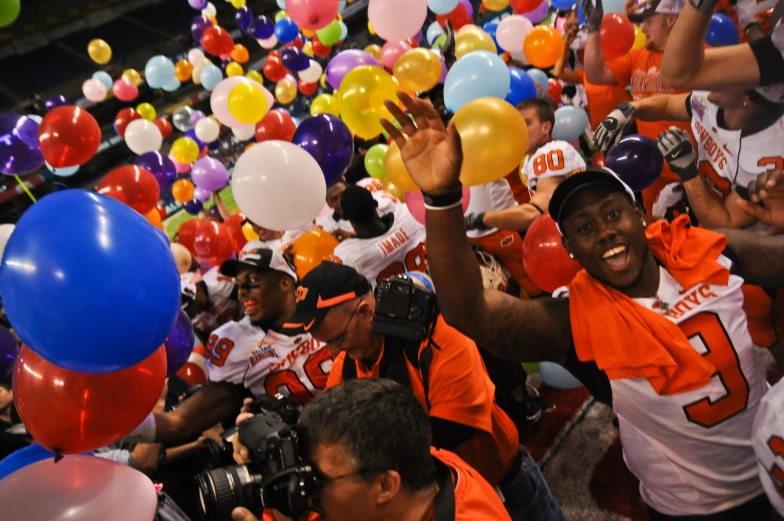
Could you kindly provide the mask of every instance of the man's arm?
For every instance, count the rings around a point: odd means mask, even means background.
[[[739,273],[747,283],[768,288],[777,288],[784,287],[784,236],[765,236],[742,230],[723,229],[718,231],[728,237],[728,246],[737,257]]]
[[[567,22],[567,26],[563,38],[565,46],[564,47],[564,51],[559,59],[556,63],[553,70],[553,76],[557,79],[569,82],[575,84],[581,84],[582,80],[580,74],[573,70],[566,69],[565,66],[571,51],[570,47],[575,39],[576,33],[576,28],[575,23]]]
[[[615,85],[620,84],[612,71],[606,66],[603,54],[600,34],[597,32],[588,35],[585,50],[585,68],[586,80],[591,83],[597,85]]]
[[[739,208],[736,201],[741,197],[734,191],[722,202],[709,192],[708,188],[700,175],[683,183],[691,208],[702,226],[712,229],[721,228],[728,228],[743,229],[753,224],[757,221]]]
[[[633,114],[634,118],[644,121],[690,121],[691,117],[686,107],[686,102],[691,94],[675,94],[673,95],[666,94],[648,97],[637,101],[629,102],[635,109]]]

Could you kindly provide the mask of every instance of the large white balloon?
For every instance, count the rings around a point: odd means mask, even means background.
[[[299,72],[298,74],[300,78],[307,83],[313,83],[318,82],[323,72],[323,67],[316,61],[311,59],[309,68]]]
[[[305,150],[291,143],[277,140],[270,140],[255,145],[243,153],[235,165],[231,184],[236,203],[245,216],[258,225],[273,230],[282,231],[296,229],[309,223],[321,212],[326,195],[326,183],[321,169],[315,159]]]
[[[133,153],[140,155],[149,152],[155,152],[159,150],[162,144],[163,139],[160,130],[154,123],[144,119],[138,119],[133,121],[126,127],[125,136],[126,143]]]
[[[210,117],[203,117],[195,125],[195,131],[196,137],[205,143],[210,143],[218,139],[220,132],[220,127],[217,121]]]
[[[4,250],[11,235],[15,228],[15,225],[11,224],[0,224],[0,259],[1,261]]]

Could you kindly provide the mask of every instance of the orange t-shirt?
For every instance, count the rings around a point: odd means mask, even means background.
[[[620,103],[631,100],[629,95],[624,86],[618,85],[599,85],[593,84],[587,81],[584,69],[577,69],[576,71],[585,89],[588,105],[588,110],[590,125],[592,130],[596,130],[606,116],[616,108]]]
[[[459,448],[462,455],[473,462],[481,462],[483,475],[497,476],[496,485],[509,469],[516,457],[519,445],[519,439],[516,427],[512,421],[495,402],[495,387],[488,375],[480,355],[474,342],[451,327],[439,316],[432,338],[433,342],[428,398],[431,406],[428,412],[430,416],[471,427],[480,432]],[[421,373],[405,359],[412,391],[426,412],[427,407]],[[334,360],[327,384],[328,389],[341,383],[346,355],[343,351]],[[378,377],[383,347],[381,355],[373,367],[367,368],[360,362],[355,362],[358,378]],[[426,341],[421,344],[420,352],[428,345]]]

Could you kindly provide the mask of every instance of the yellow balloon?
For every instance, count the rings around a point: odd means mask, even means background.
[[[401,88],[411,91],[418,92],[428,91],[437,85],[442,73],[442,64],[438,56],[433,52],[428,49],[422,48],[416,48],[407,51],[396,61],[393,69],[394,77],[398,82]]]
[[[246,4],[246,0],[231,0],[231,4],[235,9],[239,9],[245,6]]]
[[[297,87],[295,83],[285,79],[278,82],[275,87],[275,97],[278,102],[284,105],[290,104],[296,98],[297,92]]]
[[[372,44],[368,46],[363,50],[372,56],[378,61],[381,62],[382,58],[382,47],[376,44]]]
[[[400,150],[397,144],[393,141],[389,147],[385,159],[386,180],[394,185],[404,192],[409,191],[416,191],[420,189],[413,180],[407,170],[402,159]]]
[[[460,33],[456,36],[456,42],[455,53],[457,60],[466,54],[474,51],[483,50],[489,51],[495,54],[498,50],[491,36],[482,30],[477,28]]]
[[[133,69],[127,69],[122,73],[121,77],[132,83],[138,87],[141,84],[142,80],[141,76],[137,70]]]
[[[486,97],[471,101],[458,110],[453,119],[461,138],[464,158],[460,176],[461,182],[467,186],[481,185],[500,179],[518,167],[526,152],[528,143],[528,133],[526,124],[522,116],[512,105],[501,99]]]
[[[263,85],[264,81],[263,77],[258,71],[252,70],[246,74],[246,77],[259,83]]]
[[[238,121],[247,124],[254,124],[260,121],[267,112],[268,104],[266,96],[260,87],[249,81],[234,86],[229,93],[227,104],[230,112]]]
[[[193,163],[199,157],[199,148],[197,144],[192,138],[182,137],[175,140],[172,146],[171,151],[173,158],[180,163],[187,164]]]
[[[305,54],[310,57],[314,56],[314,54],[311,41],[307,41],[303,46],[302,50],[304,54]]]
[[[382,133],[383,129],[380,123],[381,118],[392,120],[392,116],[384,105],[384,101],[391,100],[395,103],[399,103],[396,93],[397,85],[390,74],[377,66],[360,66],[350,71],[344,78],[338,90],[338,98],[341,117],[352,132],[363,139],[370,139]]]
[[[485,8],[491,11],[500,11],[506,8],[510,4],[509,0],[483,0],[483,4]]]
[[[235,62],[230,62],[226,67],[225,71],[228,77],[237,76],[242,76],[244,73],[243,69],[241,65]]]
[[[253,230],[252,225],[247,221],[242,227],[242,231],[244,236],[246,240],[250,242],[259,239],[259,236]]]
[[[150,103],[140,103],[136,108],[137,112],[140,114],[143,119],[150,121],[154,121],[157,115],[156,110]]]
[[[635,37],[632,49],[637,49],[644,48],[647,42],[647,38],[640,27],[635,25],[634,28]]]
[[[326,82],[327,80],[326,73],[323,73],[319,81],[320,84],[322,88],[326,89],[327,88],[327,84]]]
[[[311,104],[310,111],[311,115],[314,116],[324,113],[339,117],[340,113],[338,100],[335,96],[328,94],[320,94],[315,98]]]
[[[368,29],[371,35],[376,35],[376,33],[370,21],[368,21]]]
[[[388,179],[384,179],[382,182],[383,189],[396,197],[400,202],[405,202],[405,191],[401,188],[397,186]],[[419,189],[418,187],[414,190],[418,191]]]
[[[112,56],[112,50],[108,43],[101,39],[94,39],[89,42],[87,50],[90,58],[98,64],[103,65],[109,62]]]

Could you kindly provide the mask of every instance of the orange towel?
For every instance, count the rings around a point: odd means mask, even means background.
[[[677,394],[700,388],[709,382],[716,368],[695,351],[679,327],[664,316],[641,306],[622,293],[599,282],[582,269],[569,286],[571,325],[577,356],[582,361],[594,361],[607,375],[609,379],[646,378],[659,395]],[[656,222],[649,227],[646,233],[650,249],[682,287],[689,288],[699,283],[727,285],[730,272],[716,261],[727,243],[725,236],[700,228],[688,227],[689,217],[683,214],[670,224],[665,221]]]

